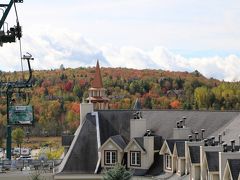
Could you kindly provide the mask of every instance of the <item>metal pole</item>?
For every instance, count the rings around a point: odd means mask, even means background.
[[[6,155],[7,159],[11,160],[11,149],[12,139],[11,135],[12,131],[11,125],[9,125],[9,107],[12,95],[12,92],[9,92],[9,86],[7,89],[7,134],[6,149]]]
[[[11,147],[12,139],[11,135],[12,131],[11,125],[8,125],[7,128],[7,142],[6,149],[7,147],[6,152],[7,153],[6,156],[8,160],[11,160]]]
[[[7,6],[7,7],[1,19],[0,20],[0,30],[4,24],[5,21],[7,17],[12,6],[14,2],[14,0],[11,0]]]

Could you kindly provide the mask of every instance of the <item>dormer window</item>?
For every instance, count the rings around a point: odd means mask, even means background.
[[[171,170],[172,168],[172,159],[171,155],[167,154],[165,154],[165,169],[167,169]]]
[[[141,166],[141,152],[139,151],[130,151],[130,165],[133,166]]]
[[[105,152],[104,150],[105,161],[105,165],[115,165],[117,161],[117,151],[113,150],[115,151],[110,151],[106,150]]]

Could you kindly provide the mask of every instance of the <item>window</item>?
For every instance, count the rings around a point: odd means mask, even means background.
[[[106,151],[104,152],[105,160],[105,164],[108,165],[114,165],[117,161],[117,151]]]
[[[139,151],[130,151],[130,165],[133,166],[141,166],[141,152]]]
[[[165,157],[165,169],[171,169],[172,167],[171,168],[172,161],[172,157],[168,154],[166,154]]]

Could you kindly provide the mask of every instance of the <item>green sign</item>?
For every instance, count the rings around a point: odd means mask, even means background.
[[[32,125],[33,123],[34,118],[33,117],[33,107],[31,106],[10,106],[9,109],[9,124],[14,125]]]

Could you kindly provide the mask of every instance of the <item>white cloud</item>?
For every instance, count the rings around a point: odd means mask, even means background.
[[[107,0],[103,1],[95,0],[88,1],[78,0],[60,1],[55,0],[49,1],[44,0],[40,1],[28,1],[18,5],[20,22],[23,26],[24,35],[27,28],[34,27],[31,33],[33,34],[40,29],[35,26],[39,25],[50,26],[49,33],[55,28],[61,29],[66,27],[72,30],[72,32],[81,32],[86,37],[93,39],[100,44],[107,43],[113,44],[119,48],[128,45],[144,49],[154,48],[156,46],[163,46],[172,49],[180,49],[186,51],[199,51],[214,50],[220,52],[224,51],[231,52],[239,52],[240,48],[239,45],[240,35],[239,31],[240,25],[239,17],[240,13],[238,9],[240,1],[236,0],[230,1],[232,2],[215,0],[208,1],[204,0],[203,1],[183,0],[185,1],[173,0],[169,1],[163,0],[123,0],[119,1]],[[12,12],[13,17],[11,19],[15,24],[15,14]]]
[[[147,68],[168,70],[175,71],[187,71],[191,72],[197,70],[207,77],[213,77],[221,80],[223,79],[227,81],[240,80],[240,70],[239,66],[240,62],[240,58],[235,55],[230,55],[225,57],[213,56],[215,57],[187,58],[170,51],[163,47],[156,47],[148,51],[131,46],[124,46],[120,48],[114,48],[111,44],[107,44],[100,46],[87,40],[81,36],[79,34],[65,31],[60,31],[53,33],[43,29],[42,31],[34,34],[34,36],[30,35],[25,35],[23,41],[24,52],[26,50],[33,54],[35,58],[33,65],[33,69],[44,69],[59,68],[62,63],[66,67],[92,66],[96,64],[96,59],[100,59],[101,66],[123,67],[143,69]],[[4,47],[0,47],[0,69],[6,71],[20,70],[20,62],[18,48],[18,44],[4,44]]]
[[[161,47],[157,47],[150,51],[146,52],[142,51],[142,50],[130,47],[123,47],[118,51],[106,47],[103,49],[103,53],[107,60],[110,60],[112,66],[116,67],[117,66],[142,69],[147,68],[159,69],[175,71],[187,71],[191,72],[195,70],[199,71],[208,78],[212,77],[216,78],[220,80],[233,81],[240,81],[240,71],[239,66],[240,62],[240,58],[235,55],[231,55],[224,57],[215,56],[213,57],[190,58],[186,58],[178,54],[171,52],[165,48]]]

